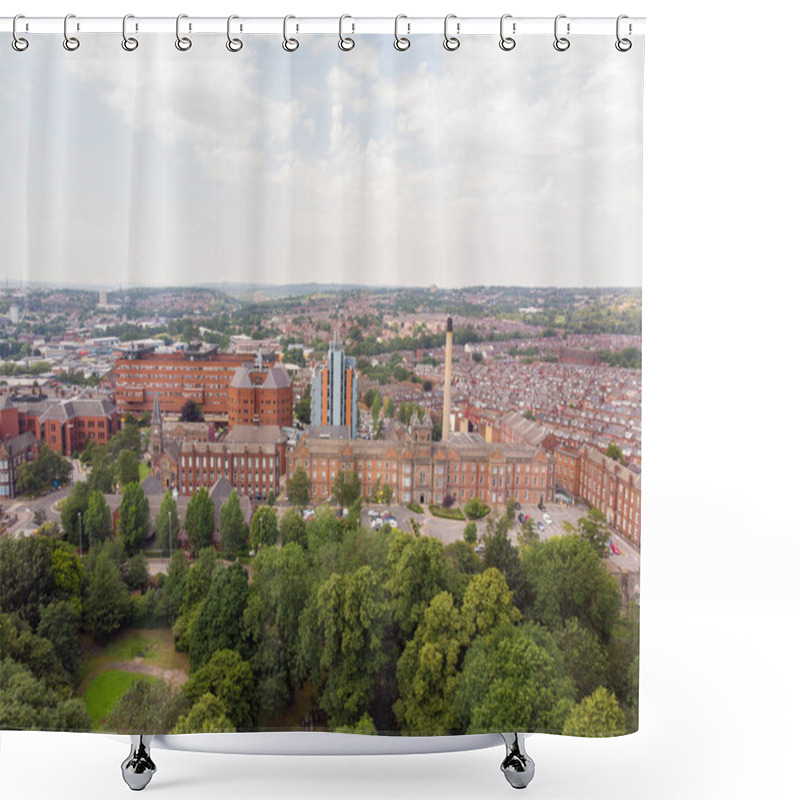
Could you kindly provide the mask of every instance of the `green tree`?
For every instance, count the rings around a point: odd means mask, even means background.
[[[379,498],[380,502],[386,505],[391,505],[393,498],[393,488],[390,484],[386,483],[381,487]]]
[[[52,491],[56,486],[63,487],[69,483],[71,468],[69,461],[49,448],[46,443],[42,443],[36,458],[32,461],[23,462],[18,469],[16,477],[17,491],[22,494],[38,495],[48,491]]]
[[[353,725],[344,725],[336,728],[334,732],[341,733],[355,734],[362,735],[377,735],[378,731],[372,718],[367,712]]]
[[[563,730],[564,735],[591,737],[601,737],[622,735],[626,733],[625,720],[623,712],[614,694],[609,692],[605,687],[599,687],[594,693],[582,699],[573,709],[565,722]]]
[[[394,539],[390,545],[387,567],[387,578],[386,585],[390,595],[393,618],[404,635],[408,637],[412,635],[415,628],[422,618],[425,610],[434,596],[447,588],[447,564],[444,553],[444,547],[440,540],[430,537],[415,538],[409,534],[401,534]]]
[[[119,699],[107,718],[104,726],[106,730],[121,734],[136,734],[145,730],[154,734],[166,734],[171,732],[181,714],[185,711],[188,704],[179,692],[170,688],[161,681],[151,682],[143,680],[136,680],[128,691]]]
[[[174,734],[214,733],[235,732],[236,728],[226,714],[226,708],[224,703],[212,693],[206,693],[197,700],[186,715],[180,717],[170,732]]]
[[[167,490],[164,495],[155,521],[156,539],[156,547],[162,551],[167,551],[176,545],[180,527],[180,519],[176,501],[171,490]]]
[[[379,424],[382,407],[382,399],[380,393],[376,389],[371,409],[373,422],[374,427],[377,429]]]
[[[606,449],[605,454],[608,458],[610,458],[624,465],[625,462],[624,456],[618,443],[611,441]]]
[[[466,524],[464,529],[463,536],[465,542],[471,545],[475,545],[477,541],[477,524],[473,521],[471,521]]]
[[[124,577],[125,582],[129,589],[134,590],[143,590],[149,580],[149,568],[148,561],[145,555],[141,552],[136,554],[125,564]]]
[[[209,660],[195,671],[183,688],[183,692],[188,701],[194,705],[206,694],[211,694],[222,702],[226,716],[238,730],[251,728],[254,723],[254,683],[251,667],[238,653],[227,648],[213,653]]]
[[[248,541],[248,529],[244,519],[238,494],[233,490],[220,510],[220,535],[223,551],[231,557],[246,549]]]
[[[293,475],[287,482],[287,496],[290,503],[297,507],[303,507],[307,505],[309,501],[311,484],[307,472],[299,465],[295,470]]]
[[[460,656],[465,643],[460,615],[449,592],[442,592],[433,597],[413,637],[406,646],[397,663],[399,698],[393,707],[398,722],[404,732],[429,735],[444,735],[458,727],[453,707]]]
[[[470,520],[476,520],[486,515],[489,511],[489,507],[482,502],[478,497],[473,497],[464,504],[464,512]]]
[[[310,424],[311,420],[311,385],[307,383],[302,396],[295,404],[295,415],[298,421],[303,424]]]
[[[213,502],[206,488],[202,486],[191,498],[187,506],[184,526],[189,544],[193,552],[197,552],[204,548],[209,547],[213,544],[213,537],[215,525],[215,510]]]
[[[63,690],[49,687],[45,681],[38,680],[28,668],[9,659],[0,659],[0,729],[79,731],[87,731],[91,729],[91,721],[82,700],[72,697],[65,698]]]
[[[569,618],[563,630],[556,632],[556,641],[567,669],[575,684],[579,700],[591,694],[606,682],[607,666],[606,654],[595,632],[578,624],[577,620]]]
[[[117,457],[116,466],[116,472],[119,484],[123,489],[127,484],[132,483],[139,482],[139,462],[137,454],[130,450],[122,450]]]
[[[73,604],[67,601],[61,600],[41,607],[39,625],[37,629],[37,634],[51,642],[55,652],[65,670],[73,676],[77,673],[81,663],[80,654],[80,614]]]
[[[300,640],[298,622],[310,596],[312,580],[308,556],[298,544],[291,543],[279,549],[272,547],[264,547],[253,562],[253,577],[247,604],[243,619],[245,633],[253,648],[253,653],[249,660],[255,677],[257,698],[260,707],[269,717],[279,713],[288,703],[292,676],[302,673],[300,658]]]
[[[305,661],[311,672],[312,680],[323,685],[320,706],[327,712],[331,727],[355,724],[369,708],[373,698],[375,682],[383,664],[383,640],[389,620],[388,609],[379,577],[370,567],[364,566],[353,572],[342,575],[334,573],[319,587],[315,599],[304,614],[303,649]]]
[[[267,547],[277,544],[278,538],[278,521],[276,512],[270,505],[261,506],[256,510],[251,519],[250,530],[250,545],[252,550],[257,550],[261,547]]]
[[[167,569],[167,573],[162,590],[163,597],[172,621],[176,618],[181,611],[186,578],[190,568],[185,554],[181,550],[174,552]]]
[[[87,511],[90,491],[88,485],[84,482],[78,482],[73,487],[69,495],[62,501],[60,517],[62,529],[67,540],[75,546],[79,545],[83,519]],[[87,547],[88,542],[84,539],[84,553]]]
[[[68,601],[80,613],[82,609],[82,602],[81,598],[84,578],[84,565],[78,554],[64,542],[56,542],[52,549],[51,556],[51,564],[55,596]]]
[[[24,537],[14,538],[4,535],[0,540],[0,612],[7,613],[17,612],[34,630],[39,623],[40,606],[46,605],[59,596],[52,564],[52,555],[56,545],[54,541],[46,537]]]
[[[309,551],[315,553],[327,545],[332,545],[341,541],[341,530],[339,522],[333,509],[326,505],[317,506],[314,516],[305,525]]]
[[[466,640],[470,641],[476,637],[487,635],[500,626],[516,623],[522,618],[520,612],[512,603],[512,594],[502,574],[496,569],[491,567],[482,572],[473,576],[465,591],[461,614],[461,627]]]
[[[192,628],[189,644],[190,665],[195,669],[208,661],[215,652],[226,649],[237,650],[242,646],[242,616],[247,602],[248,590],[248,579],[246,570],[241,564],[237,563],[216,571],[212,578],[207,597],[202,601],[195,623]]]
[[[599,509],[590,508],[586,516],[579,518],[577,529],[568,522],[563,523],[565,531],[572,535],[576,534],[589,543],[595,551],[601,558],[605,558],[608,552],[607,547],[610,536],[605,515]]]
[[[499,730],[523,730],[560,731],[574,700],[574,688],[568,678],[559,674],[557,664],[545,648],[537,644],[528,629],[508,626],[495,629],[489,636],[476,639],[467,650],[458,679],[454,702],[454,709],[461,729],[468,733],[482,733]]]
[[[574,617],[580,624],[593,630],[603,643],[609,639],[618,615],[620,604],[620,592],[615,580],[606,570],[601,559],[590,544],[577,536],[554,536],[547,540],[524,548],[520,559],[522,571],[531,593],[531,601],[523,609],[530,618],[541,623],[551,630],[563,628],[569,618]]]
[[[182,422],[203,422],[204,420],[202,409],[198,403],[192,399],[188,399],[182,406],[179,419]]]
[[[117,533],[127,555],[131,556],[142,549],[150,532],[151,525],[150,508],[141,485],[136,482],[127,484],[124,489],[119,514]]]
[[[103,547],[97,554],[91,570],[84,600],[84,628],[99,642],[104,643],[125,623],[131,612],[131,601],[121,576],[119,569],[112,559],[107,548]]]
[[[110,538],[112,531],[112,519],[110,509],[102,493],[98,490],[90,491],[86,510],[82,520],[84,542],[90,546],[94,544],[101,543]]]
[[[338,470],[332,489],[332,494],[337,504],[342,507],[350,508],[353,504],[361,495],[361,481],[356,470]]]
[[[138,458],[142,452],[141,433],[140,429],[135,419],[131,418],[126,418],[123,426],[109,441],[106,447],[107,456],[111,463],[115,462],[121,451],[126,450],[134,452]]]
[[[293,542],[298,544],[305,549],[308,545],[306,529],[306,524],[299,512],[295,509],[291,509],[283,514],[280,520],[279,527],[281,542],[283,546]]]

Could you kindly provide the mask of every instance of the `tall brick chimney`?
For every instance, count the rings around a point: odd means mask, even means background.
[[[453,330],[453,322],[452,317],[448,317],[446,328],[445,357],[445,374],[442,427],[442,441],[449,440],[450,430],[451,393],[452,373],[452,352]]]

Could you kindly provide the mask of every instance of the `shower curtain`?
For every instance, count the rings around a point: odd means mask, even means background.
[[[151,33],[82,33],[66,20],[64,34],[4,34],[0,48],[0,310],[2,314],[0,409],[0,728],[161,733],[306,730],[415,735],[524,731],[607,737],[637,730],[639,551],[641,540],[641,152],[643,39],[604,35],[572,36],[556,22],[556,36],[517,36],[509,19],[498,36],[460,36],[454,19],[443,35],[414,34],[398,19],[394,34],[358,34],[343,20],[340,35],[305,34],[288,18],[282,36],[251,36],[231,19],[227,34]]]

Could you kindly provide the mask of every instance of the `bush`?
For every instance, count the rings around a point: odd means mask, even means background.
[[[433,515],[442,518],[464,521],[464,515],[459,507],[446,508],[432,504],[429,505],[429,509]]]
[[[408,503],[406,507],[411,511],[415,513],[422,514],[424,513],[424,509],[419,504],[415,503]]]
[[[487,515],[490,511],[490,507],[482,502],[479,498],[473,497],[464,505],[464,511],[467,517],[472,520],[479,519]]]

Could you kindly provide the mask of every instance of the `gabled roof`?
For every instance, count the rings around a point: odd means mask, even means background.
[[[160,496],[164,494],[165,490],[159,481],[151,474],[141,484],[145,496],[158,495]]]
[[[252,383],[247,368],[241,365],[235,372],[230,385],[233,388],[252,388]]]
[[[272,367],[264,381],[263,386],[270,389],[285,388],[291,386],[291,381],[287,371],[282,365],[279,364]]]

